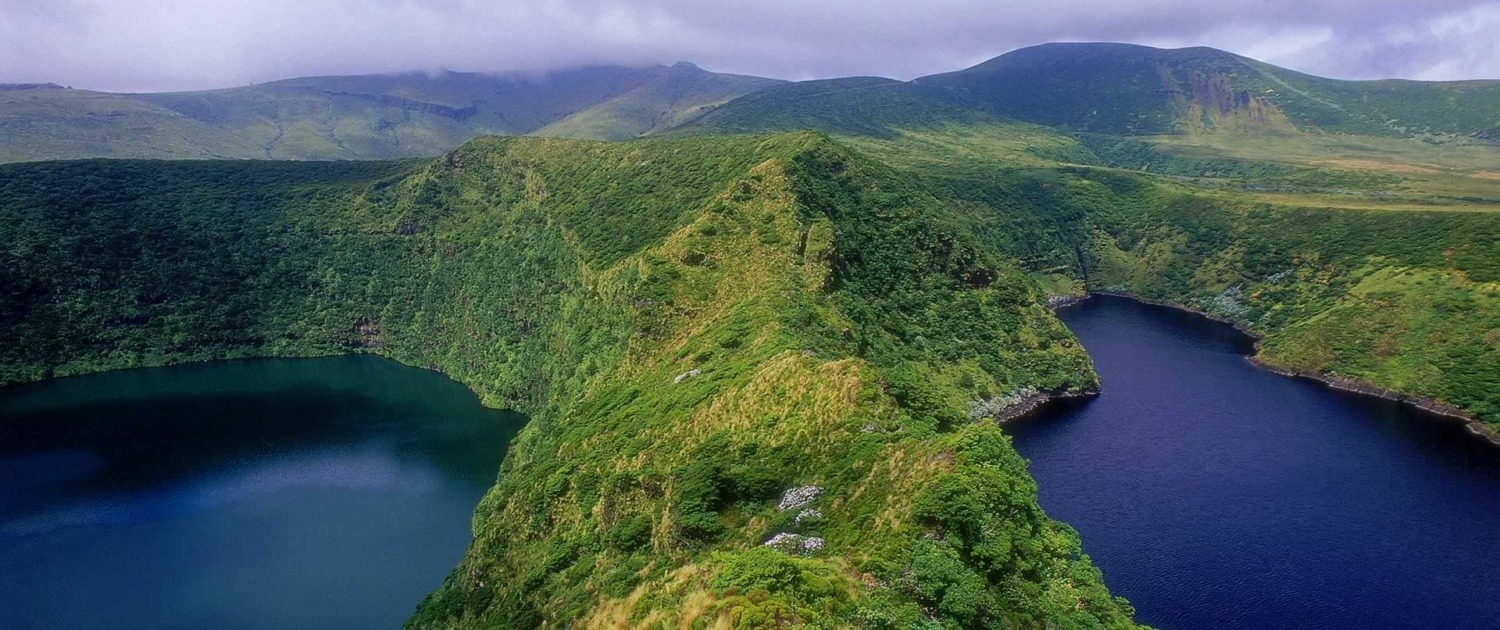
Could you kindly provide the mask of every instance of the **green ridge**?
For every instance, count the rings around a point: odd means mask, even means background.
[[[479,139],[439,160],[417,163],[324,164],[83,162],[0,167],[0,212],[7,223],[5,273],[4,381],[212,357],[369,351],[445,371],[473,387],[490,404],[516,406],[533,416],[475,517],[476,540],[460,566],[412,618],[413,627],[529,627],[544,622],[860,626],[1131,627],[1129,604],[1109,596],[1070,529],[1043,516],[1023,462],[993,423],[970,421],[970,403],[1036,390],[1072,393],[1095,386],[1083,349],[1042,303],[1044,295],[1011,258],[985,245],[918,182],[817,135],[601,143]],[[815,518],[776,506],[784,490],[819,485]],[[824,546],[805,554],[762,547],[778,531],[819,538]]]

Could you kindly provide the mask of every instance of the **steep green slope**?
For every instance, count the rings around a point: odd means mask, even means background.
[[[1160,140],[1082,133],[1065,134],[1043,127],[950,111],[961,97],[932,97],[917,101],[887,97],[899,83],[872,79],[847,90],[817,89],[831,82],[782,85],[743,97],[681,131],[714,132],[716,114],[759,130],[806,126],[840,134],[841,140],[919,178],[989,242],[1022,259],[1058,293],[1077,293],[1086,286],[1185,305],[1234,320],[1266,338],[1260,359],[1280,369],[1324,377],[1354,388],[1376,387],[1432,401],[1449,411],[1471,414],[1500,430],[1500,304],[1497,300],[1500,216],[1492,213],[1500,191],[1481,169],[1495,150],[1479,145],[1437,147],[1410,139],[1301,134],[1282,136],[1246,133],[1223,136],[1229,154],[1166,150]],[[1172,177],[1063,166],[1060,162],[1166,173]],[[851,123],[842,117],[856,105],[863,108]],[[1083,47],[1084,51],[1110,52],[1109,47]],[[1196,51],[1222,60],[1216,51]]]
[[[1086,289],[1116,292],[1184,306],[1231,320],[1264,337],[1258,358],[1274,368],[1327,378],[1352,389],[1375,387],[1434,402],[1440,410],[1472,414],[1500,434],[1500,215],[1482,213],[1333,210],[1277,206],[1145,176],[1098,169],[1069,167],[1040,169],[994,169],[982,176],[925,168],[927,184],[970,216],[982,238],[1017,256],[1057,294],[1078,294]]]
[[[479,139],[434,162],[363,165],[89,162],[0,166],[0,236],[4,253],[3,381],[208,357],[369,351],[442,370],[471,385],[489,403],[520,407],[534,415],[475,516],[476,540],[460,566],[412,618],[414,627],[490,627],[663,625],[1090,628],[1131,626],[1129,605],[1109,596],[1070,529],[1043,516],[1023,462],[992,422],[970,420],[1000,414],[1032,392],[1077,393],[1096,384],[1086,355],[1041,301],[1045,296],[1015,262],[978,241],[961,215],[912,179],[817,135],[737,136],[611,144],[535,139]]]
[[[1161,49],[1127,44],[1087,43],[1057,43],[1019,49],[965,70],[919,78],[917,84],[954,89],[988,105],[998,114],[1051,126],[1114,135],[1150,135],[1214,130],[1280,132],[1307,130],[1374,135],[1456,137],[1489,136],[1500,122],[1500,81],[1430,82],[1406,81],[1343,81],[1306,75],[1210,48]]]
[[[706,107],[778,82],[770,79],[711,73],[681,63],[672,67],[631,68],[605,67],[575,69],[534,76],[461,73],[344,76],[301,78],[231,89],[159,94],[114,94],[67,89],[52,85],[0,86],[0,127],[7,139],[0,147],[0,162],[93,157],[311,159],[375,159],[439,155],[473,136],[488,134],[521,135],[549,127],[547,135],[623,140],[693,116]]]

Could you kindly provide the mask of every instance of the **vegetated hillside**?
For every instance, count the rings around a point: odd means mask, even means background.
[[[951,124],[980,124],[1002,122],[999,118],[980,109],[977,104],[953,97],[955,92],[877,77],[854,77],[780,84],[740,97],[690,123],[683,131],[693,133],[764,133],[814,129],[842,135],[889,137],[901,129],[931,128]]]
[[[1500,432],[1500,214],[1475,212],[1401,212],[1285,207],[1186,186],[1171,180],[1102,169],[1061,167],[1036,169],[995,169],[983,176],[926,169],[925,184],[971,217],[981,239],[1017,256],[1057,295],[1079,294],[1086,289],[1116,292],[1186,306],[1231,320],[1264,337],[1258,357],[1275,368],[1369,384],[1466,410]]]
[[[600,67],[560,71],[538,76],[461,73],[343,76],[300,78],[232,89],[158,94],[116,94],[67,89],[53,85],[0,85],[0,162],[95,157],[290,159],[376,159],[438,155],[473,137],[486,134],[521,135],[548,128],[547,134],[606,139],[633,137],[696,115],[703,108],[779,82],[771,79],[706,72],[688,64],[642,68]]]
[[[624,140],[674,128],[742,95],[783,83],[773,79],[707,72],[690,63],[678,63],[654,76],[634,89],[577,112],[532,132],[538,136],[609,140]]]
[[[599,143],[534,139],[480,139],[438,160],[391,164],[320,164],[76,162],[0,166],[0,231],[3,381],[210,357],[368,351],[443,370],[473,387],[491,404],[517,406],[533,415],[475,516],[476,539],[463,561],[409,623],[414,627],[533,627],[540,625],[709,624],[910,627],[1131,627],[1129,604],[1109,596],[1072,530],[1042,515],[1023,461],[992,421],[1035,393],[1076,393],[1096,386],[1087,356],[1043,303],[1044,293],[1014,261],[977,240],[966,219],[910,178],[815,134]]]
[[[1226,145],[1224,152],[1181,150],[1159,138],[1144,139],[1058,130],[951,110],[963,99],[927,91],[922,99],[887,98],[899,83],[870,79],[847,90],[822,89],[836,82],[782,85],[740,98],[683,129],[682,133],[736,129],[720,120],[740,121],[748,131],[810,127],[841,134],[841,141],[923,179],[949,207],[968,208],[968,218],[988,241],[1027,261],[1028,268],[1063,282],[1054,291],[1077,292],[1087,286],[1182,304],[1231,318],[1267,337],[1261,358],[1281,368],[1366,383],[1457,406],[1500,428],[1500,306],[1498,302],[1500,217],[1500,183],[1484,170],[1495,149],[1478,144],[1436,146],[1413,139],[1321,134],[1231,134],[1209,148]],[[862,115],[845,119],[857,104]],[[1112,167],[1090,170],[1067,164]]]
[[[917,84],[954,89],[985,103],[1001,115],[1071,130],[1118,135],[1148,135],[1210,131],[1287,132],[1305,130],[1373,135],[1440,137],[1489,137],[1500,119],[1500,81],[1425,82],[1400,80],[1344,81],[1306,75],[1215,49],[1200,47],[1168,50],[1135,45],[1103,43],[1055,43],[1019,49],[965,70],[919,78]]]
[[[1403,137],[1299,130],[1288,126],[1228,124],[1223,117],[1174,135],[1126,136],[1071,129],[1065,120],[1057,128],[1001,116],[973,91],[925,80],[912,84],[874,77],[785,83],[739,97],[672,131],[671,135],[784,132],[811,129],[827,132],[884,161],[953,174],[957,171],[983,172],[995,166],[1055,166],[1061,163],[1110,167],[1185,178],[1206,189],[1236,193],[1272,203],[1318,208],[1500,211],[1500,146],[1482,137]],[[1117,86],[1105,90],[1071,74],[1066,89],[1041,91],[1059,100],[1042,109],[1063,116],[1072,108],[1145,120],[1155,110],[1170,121],[1181,112],[1169,100],[1138,99],[1143,94],[1160,95],[1160,91]],[[1143,51],[1238,64],[1250,61],[1210,49],[1167,51],[1122,45],[1118,50],[1112,45],[1071,45],[1022,50],[999,59],[1041,54],[1078,64],[1096,54],[1111,64],[1152,59],[1132,52]],[[1032,92],[1001,82],[987,85],[1019,99]],[[1434,90],[1464,87],[1459,84],[1435,84]],[[1089,102],[1090,98],[1105,99],[1108,109]],[[1074,88],[1098,94],[1072,94]]]

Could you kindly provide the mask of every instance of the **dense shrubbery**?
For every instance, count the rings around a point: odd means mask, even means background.
[[[5,268],[5,381],[134,365],[233,356],[370,351],[449,372],[493,404],[517,406],[534,415],[475,517],[475,542],[461,565],[419,609],[412,626],[531,627],[544,623],[733,622],[742,625],[962,625],[980,622],[1035,628],[1083,615],[1106,625],[1129,626],[1127,605],[1104,597],[1082,612],[1058,584],[1104,592],[1074,539],[1040,513],[1020,460],[992,427],[987,431],[1009,458],[994,467],[965,455],[973,438],[964,409],[973,399],[1022,387],[1061,391],[1093,384],[1087,359],[1013,260],[987,247],[923,184],[817,136],[735,137],[619,144],[485,139],[428,163],[341,165],[78,163],[6,167],[0,184],[3,250],[18,264]],[[968,526],[941,508],[956,483],[965,502],[995,491],[1019,511],[991,516],[977,527],[1008,542],[1046,536],[1048,542],[1012,546],[1003,566],[986,559],[990,542],[959,537]],[[779,510],[777,498],[790,486],[819,487],[809,505]],[[812,543],[782,552],[761,546],[777,533]],[[940,564],[922,541],[935,536],[951,551]]]
[[[1404,212],[1286,208],[1235,200],[1144,176],[1093,169],[1066,167],[1042,170],[993,169],[987,176],[945,176],[926,168],[928,187],[957,202],[985,239],[1018,256],[1034,273],[1071,279],[1054,291],[1109,290],[1185,305],[1232,319],[1265,337],[1262,358],[1281,366],[1312,373],[1348,377],[1462,407],[1493,423],[1500,423],[1500,345],[1500,293],[1492,284],[1500,280],[1500,217],[1478,212]]]
[[[379,164],[294,164],[83,162],[0,167],[0,296],[0,382],[166,362],[239,356],[374,352],[452,374],[492,403],[533,413],[476,516],[472,550],[411,621],[412,627],[532,627],[544,623],[692,625],[721,619],[748,626],[1128,628],[1130,605],[1110,597],[1072,531],[1042,515],[1023,463],[997,428],[969,420],[974,404],[1020,391],[1067,392],[1095,385],[1088,357],[1048,309],[1037,277],[1054,290],[1114,289],[1214,310],[1266,334],[1266,358],[1304,369],[1337,373],[1440,398],[1494,418],[1499,330],[1500,229],[1491,215],[1322,212],[1244,204],[1139,174],[1077,167],[1007,168],[997,164],[881,163],[820,135],[736,136],[623,143],[482,139],[436,161]],[[777,498],[789,487],[818,487],[808,505],[781,510]],[[777,534],[812,546],[762,547]]]

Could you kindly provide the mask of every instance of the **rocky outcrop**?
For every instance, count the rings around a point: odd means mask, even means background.
[[[1080,389],[1054,392],[1045,392],[1032,389],[1025,389],[988,400],[970,402],[969,413],[972,420],[990,420],[1003,425],[1029,415],[1053,401],[1097,396],[1101,392],[1097,386]]]

